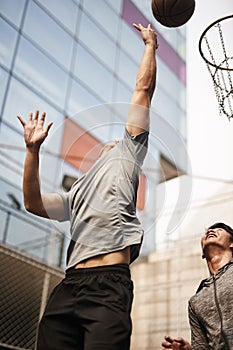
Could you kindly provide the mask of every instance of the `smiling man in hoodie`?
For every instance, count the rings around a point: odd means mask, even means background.
[[[184,350],[233,350],[233,312],[232,308],[233,302],[233,229],[224,223],[220,222],[209,227],[201,239],[202,251],[202,258],[206,260],[210,275],[210,277],[203,280],[200,284],[195,295],[190,298],[188,307],[189,315],[189,319],[191,330],[191,345],[184,339],[180,337],[176,338],[165,336],[165,341],[162,343],[163,349]]]

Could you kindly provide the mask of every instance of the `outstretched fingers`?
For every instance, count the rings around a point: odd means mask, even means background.
[[[142,26],[139,22],[139,24],[133,23],[133,27],[139,31],[141,32],[142,38],[145,44],[150,43],[155,43],[156,50],[158,48],[157,35],[156,31],[152,28],[151,24],[148,24],[147,27]]]
[[[46,112],[43,112],[40,119],[39,124],[42,128],[43,128],[46,116]],[[44,128],[46,134],[48,134],[49,130],[53,124],[53,122],[50,122],[45,128],[45,130]]]
[[[151,26],[151,24],[148,24],[147,28],[143,26],[139,23],[140,24],[133,23],[133,27],[139,31],[142,31],[144,29],[148,29],[154,31]]]
[[[173,338],[169,336],[166,336],[164,337],[165,341],[163,341],[161,345],[163,346],[163,349],[172,349],[172,346]]]
[[[21,116],[17,116],[18,119],[24,128],[26,125],[26,123]]]
[[[39,123],[41,126],[42,128],[43,126],[45,121],[46,115],[46,113],[44,112],[42,112],[41,117]],[[37,120],[38,122],[38,118],[37,116]]]
[[[50,122],[45,128],[45,132],[47,135],[50,129],[53,124],[53,122]]]
[[[38,123],[39,114],[39,110],[37,110],[35,111],[34,120],[33,119],[33,113],[28,114],[30,115],[30,118],[34,123],[35,124],[37,125]]]
[[[134,28],[138,30],[139,31],[141,31],[144,27],[140,24],[133,23]]]
[[[39,118],[39,110],[36,110],[33,118],[33,112],[31,112],[29,113],[28,120],[28,125],[25,121],[21,116],[17,115],[17,117],[24,129],[27,125],[33,127],[34,127],[37,125],[38,125],[43,129],[44,124],[46,116],[46,112],[42,112],[40,119]],[[45,128],[45,132],[48,133],[49,131],[49,130],[53,124],[53,122],[50,122]]]

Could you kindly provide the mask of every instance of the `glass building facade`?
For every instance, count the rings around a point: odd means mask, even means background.
[[[163,27],[154,20],[150,7],[150,1],[142,0],[0,0],[0,114],[0,172],[0,214],[1,220],[0,241],[18,248],[58,266],[64,267],[66,250],[69,239],[69,223],[58,224],[37,218],[25,212],[23,205],[22,186],[23,165],[25,152],[22,127],[15,116],[20,115],[27,119],[28,112],[38,110],[47,112],[47,120],[54,123],[47,139],[41,151],[41,183],[43,192],[64,191],[64,180],[78,177],[92,165],[96,158],[101,145],[109,141],[121,138],[124,130],[128,107],[134,87],[138,68],[144,47],[140,34],[132,26],[133,22],[145,25],[151,22],[158,33],[159,48],[157,52],[158,70],[156,93],[152,103],[150,148],[142,171],[138,196],[138,214],[145,230],[145,236],[142,253],[146,254],[155,249],[156,193],[156,185],[163,180],[177,175],[178,171],[185,172],[187,159],[184,151],[186,142],[186,71],[185,52],[186,40],[185,27],[171,29]],[[52,245],[54,254],[50,254]]]

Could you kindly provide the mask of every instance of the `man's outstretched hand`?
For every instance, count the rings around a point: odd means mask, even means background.
[[[136,24],[134,23],[133,25],[137,30],[141,32],[142,38],[145,44],[155,44],[155,48],[157,49],[159,45],[158,46],[157,39],[157,35],[155,30],[151,28],[151,24],[148,24],[147,28],[142,26],[141,24]]]
[[[39,112],[37,109],[33,117],[33,112],[29,112],[28,123],[25,122],[21,116],[17,116],[24,129],[24,138],[27,149],[28,148],[32,150],[38,151],[42,143],[44,142],[53,123],[51,121],[44,129],[44,125],[46,114],[45,112],[42,113],[40,119],[39,118]]]
[[[161,344],[163,348],[162,349],[182,350],[192,350],[192,348],[188,341],[180,337],[174,338],[173,338],[169,336],[166,336],[164,337],[165,341]]]

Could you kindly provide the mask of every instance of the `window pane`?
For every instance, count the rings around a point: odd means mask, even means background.
[[[120,79],[124,81],[130,89],[134,88],[135,85],[138,68],[138,66],[122,51],[120,52],[119,61],[119,69],[118,74]]]
[[[22,187],[22,172],[25,153],[25,147],[23,139],[23,136],[21,136],[10,128],[2,124],[0,131],[0,138],[2,146],[1,145],[0,160],[0,173],[4,174],[4,178],[13,183],[15,186]],[[7,200],[7,192],[2,193],[1,199]],[[15,118],[15,123],[17,123],[16,116]],[[19,198],[21,200],[21,194]]]
[[[111,111],[108,104],[103,104],[96,98],[87,91],[82,85],[77,83],[73,80],[72,87],[72,108],[76,109],[76,112],[69,116],[80,126],[86,130],[90,130],[90,134],[91,133],[97,137],[95,138],[101,139],[102,135],[99,129],[101,125],[105,125],[105,127],[109,128],[109,123],[116,121],[115,115]],[[76,104],[76,108],[74,107]]]
[[[16,118],[17,115],[21,115],[26,121],[30,111],[34,111],[39,107],[41,112],[46,110],[47,118],[46,122],[54,121],[54,123],[50,130],[49,135],[46,139],[43,145],[41,155],[41,178],[42,190],[46,192],[50,192],[59,186],[61,182],[61,176],[59,176],[59,163],[60,159],[57,157],[59,153],[63,132],[63,123],[64,119],[63,115],[58,112],[44,101],[34,94],[23,85],[13,79],[12,79],[7,100],[3,121],[6,121],[11,124],[21,132],[21,136],[9,128],[4,127],[3,123],[0,136],[1,137],[1,141],[9,145],[16,146],[23,148],[23,151],[11,150],[10,155],[16,158],[15,164],[10,164],[16,168],[19,161],[22,163],[19,169],[23,169],[24,150],[25,146],[23,136],[23,129],[20,123]],[[18,175],[11,169],[9,169],[8,179],[12,178],[15,182]],[[21,171],[19,171],[19,179],[17,182],[21,187]],[[47,153],[48,150],[50,154]]]
[[[0,0],[0,7],[1,13],[15,25],[19,27],[23,11],[25,2],[25,0]]]
[[[32,91],[22,84],[13,78],[11,78],[11,81],[4,111],[3,120],[12,125],[16,128],[22,132],[22,127],[15,117],[18,115],[20,115],[26,119],[30,111],[34,112],[38,108],[42,111],[46,111],[47,115],[47,121],[53,121],[57,125],[56,123],[61,123],[63,116],[50,105],[37,95],[32,92]]]
[[[77,16],[79,8],[78,7],[73,1],[55,0],[39,0],[40,3],[49,11],[51,15],[56,17],[61,23],[69,29],[72,33],[73,34],[75,30]]]
[[[68,108],[69,116],[71,117],[83,110],[90,108],[101,103],[99,99],[98,99],[94,96],[83,86],[79,83],[72,79],[71,83],[71,87],[70,94],[68,102]]]
[[[0,64],[1,64],[9,69],[11,66],[12,61],[13,53],[15,46],[17,36],[17,32],[9,25],[2,19],[0,17],[0,34],[1,32],[0,41]]]
[[[119,14],[121,13],[122,9],[122,4],[123,0],[105,0],[114,10],[115,11]]]
[[[158,70],[158,75],[157,79],[160,83],[160,88],[162,88],[170,97],[172,99],[181,107],[186,110],[186,103],[185,94],[186,88],[185,86],[177,77],[164,63],[159,57],[157,57],[159,69]],[[169,84],[165,83],[169,80]]]
[[[114,102],[123,102],[130,103],[132,97],[133,91],[128,88],[123,83],[118,80],[116,80],[115,83],[115,89]]]
[[[181,58],[185,60],[185,37],[183,37],[180,33],[178,29],[169,30],[171,29],[169,28],[167,28],[156,21],[155,27],[158,31],[169,44],[180,56]]]
[[[110,6],[103,1],[84,0],[83,5],[84,9],[93,17],[95,21],[98,21],[99,25],[101,25],[108,34],[113,37],[114,41],[117,37],[117,35],[119,18],[115,12],[114,12]]]
[[[106,64],[106,66],[112,70],[114,70],[115,62],[116,50],[116,46],[110,38],[101,31],[99,27],[92,22],[84,12],[82,16],[80,28],[79,38],[93,53],[95,55],[102,61]]]
[[[144,48],[144,44],[142,40],[139,36],[135,34],[135,29],[128,27],[130,26],[123,21],[122,20],[121,33],[120,44],[123,49],[133,58],[133,60],[139,63],[141,59],[143,52]]]
[[[21,37],[18,53],[16,60],[14,69],[14,73],[19,77],[25,82],[34,88],[42,95],[43,95],[60,107],[63,108],[64,104],[65,96],[66,89],[68,76],[57,65],[53,63],[42,53],[26,40]]]
[[[77,56],[75,64],[75,75],[87,85],[94,92],[107,102],[111,101],[112,97],[113,79],[113,74],[106,69],[89,53],[79,44],[77,52]]]
[[[50,17],[37,5],[31,1],[28,8],[23,30],[33,41],[44,49],[51,56],[61,64],[67,69],[69,69],[71,57],[72,49],[72,40],[70,36]]]
[[[0,83],[1,81],[0,88],[0,108],[1,108],[3,101],[3,99],[6,87],[8,76],[8,75],[4,70],[0,69]]]
[[[163,117],[174,129],[179,130],[179,123],[180,113],[184,113],[179,107],[175,100],[169,97],[165,91],[159,87],[157,87],[156,92],[156,99],[152,100],[152,105],[158,113],[159,115],[163,116]],[[153,122],[151,119],[151,123],[153,126]]]

